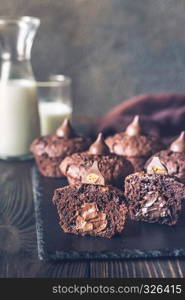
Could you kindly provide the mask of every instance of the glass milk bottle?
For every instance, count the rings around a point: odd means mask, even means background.
[[[0,158],[8,160],[10,159],[23,160],[29,159],[31,156],[29,149],[30,145],[34,139],[40,135],[40,125],[37,98],[37,90],[30,61],[32,43],[40,23],[39,19],[32,17],[22,17],[14,18],[0,17],[0,61],[1,65],[0,78]]]

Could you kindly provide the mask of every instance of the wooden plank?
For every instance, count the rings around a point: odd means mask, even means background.
[[[0,173],[2,174],[0,177],[0,218],[1,222],[0,233],[0,250],[6,251],[7,253],[16,254],[19,252],[26,252],[32,255],[35,251],[36,247],[36,243],[35,224],[33,203],[32,194],[31,182],[30,175],[30,169],[31,163],[23,164],[23,165],[19,163],[7,165],[7,163],[0,163]],[[1,238],[3,239],[1,242]]]
[[[185,269],[185,260],[180,260],[176,259],[168,260],[162,259],[164,260],[151,259],[153,260],[129,260],[125,261],[103,262],[90,262],[90,277],[98,277],[103,278],[107,277],[118,278],[176,278],[183,278]]]
[[[183,261],[176,259],[175,262],[178,272],[177,274],[179,275],[179,278],[184,278],[185,276],[185,263],[184,259]]]

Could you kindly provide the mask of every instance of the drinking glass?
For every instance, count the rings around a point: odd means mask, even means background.
[[[39,104],[39,109],[41,128],[41,136],[52,134],[54,134],[57,128],[61,125],[63,121],[66,117],[71,119],[72,113],[72,109],[71,84],[71,79],[63,75],[50,75],[50,81],[44,82],[37,82],[37,89]],[[60,81],[59,78],[57,80],[57,76],[60,76]]]

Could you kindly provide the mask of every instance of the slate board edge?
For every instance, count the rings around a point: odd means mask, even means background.
[[[42,191],[39,185],[38,172],[35,166],[32,169],[32,179],[33,195],[35,212],[36,222],[37,243],[38,249],[38,256],[40,260],[50,261],[69,260],[85,260],[102,259],[106,260],[119,259],[147,258],[154,258],[177,257],[185,257],[185,248],[173,249],[167,249],[149,250],[145,251],[138,249],[131,250],[127,249],[119,251],[114,252],[106,251],[97,252],[97,251],[90,252],[66,251],[56,251],[52,253],[48,253],[47,248],[44,241],[44,231],[42,215],[42,201],[41,193]]]

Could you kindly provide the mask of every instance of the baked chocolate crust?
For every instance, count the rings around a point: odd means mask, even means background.
[[[125,199],[124,194],[120,190],[115,187],[86,184],[81,184],[83,185],[67,186],[63,188],[59,188],[54,191],[54,195],[52,201],[56,205],[59,217],[59,223],[64,232],[71,233],[82,236],[87,235],[110,238],[123,230],[127,213],[127,209],[124,203]]]
[[[110,151],[119,155],[122,155],[126,157],[148,157],[150,156],[161,149],[161,144],[157,139],[157,138],[144,135],[130,136],[125,133],[126,132],[121,132],[107,138],[106,142],[109,147]]]
[[[157,155],[166,166],[169,174],[171,175],[175,175],[176,176],[184,181],[185,181],[185,152],[174,152],[169,149],[158,152],[158,153],[155,154],[156,157]],[[151,159],[151,158],[146,162],[146,167]]]
[[[145,163],[146,165],[147,158],[145,157],[127,157],[127,160],[131,162],[131,163],[134,168],[134,172],[132,173],[142,171],[144,170]]]
[[[50,135],[42,137],[37,139],[32,143],[31,147],[31,151],[34,155],[37,164],[40,171],[44,176],[51,177],[63,177],[64,175],[60,172],[59,166],[62,160],[67,156],[73,154],[71,153],[87,150],[91,142],[90,138],[86,137],[63,138],[61,138],[56,135]]]
[[[107,145],[108,145],[111,152],[125,157],[133,164],[135,172],[140,171],[142,171],[147,160],[151,155],[162,149],[162,145],[157,139],[157,138],[144,135],[130,136],[125,133],[126,132],[121,132],[107,138],[106,141]]]
[[[130,215],[132,220],[139,221],[145,221],[151,223],[157,222],[161,224],[173,225],[176,224],[181,208],[181,200],[185,198],[185,186],[179,179],[169,175],[165,175],[153,174],[149,175],[143,172],[139,172],[129,175],[125,180],[125,194],[127,201]]]
[[[89,168],[92,167],[93,163],[96,162],[98,163],[98,167],[101,173],[105,180],[105,183],[117,186],[122,188],[123,183],[123,179],[129,174],[133,173],[133,166],[128,160],[121,156],[115,154],[95,155],[90,154],[87,152],[82,152],[80,153],[75,153],[70,156],[65,158],[60,165],[60,169],[63,174],[67,177],[69,184],[73,185],[74,184],[80,184],[84,175]]]

